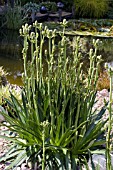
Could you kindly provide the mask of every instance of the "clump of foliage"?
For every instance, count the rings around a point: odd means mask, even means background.
[[[97,84],[97,90],[108,89],[109,91],[110,87],[110,82],[108,74],[106,70],[102,70],[104,71],[100,72],[99,77]]]
[[[69,40],[65,35],[65,28],[67,23],[65,19],[61,24],[64,30],[59,32],[60,40],[56,45],[56,36],[57,38],[56,30],[49,30],[46,25],[44,28],[43,25],[36,22],[33,25],[35,32],[30,32],[32,27],[25,24],[20,31],[21,36],[23,36],[24,40],[23,56],[24,64],[24,72],[23,77],[24,85],[22,93],[22,102],[20,103],[14,94],[10,94],[10,100],[6,100],[7,103],[16,114],[17,117],[12,117],[8,116],[6,110],[0,107],[2,114],[10,125],[7,125],[10,130],[16,134],[12,137],[4,136],[8,139],[12,141],[10,150],[0,160],[1,161],[11,160],[11,163],[7,169],[16,169],[22,162],[26,161],[27,164],[31,163],[31,169],[36,169],[36,167],[43,170],[50,169],[76,169],[79,165],[80,169],[83,164],[87,165],[87,161],[91,153],[98,151],[101,152],[102,146],[105,142],[104,131],[105,133],[104,125],[106,121],[101,119],[106,109],[106,106],[98,113],[92,109],[95,102],[96,92],[96,86],[98,77],[99,65],[101,60],[97,53],[98,40],[93,42],[95,49],[90,49],[89,54],[90,66],[88,69],[88,74],[84,75],[82,68],[83,63],[81,63],[82,54],[79,51],[79,37],[76,38],[76,42],[72,50],[72,56],[70,57],[67,52],[67,48],[69,45]],[[28,66],[27,62],[28,50],[29,44],[31,49],[31,58]],[[48,40],[48,47],[43,55],[43,48],[45,39]],[[48,70],[44,71],[43,59],[45,58]],[[57,54],[55,53],[57,48]]]
[[[45,6],[48,11],[52,12],[56,12],[57,10],[57,4],[54,2],[52,2],[48,1],[47,3],[47,1],[45,2],[40,3],[40,6]]]
[[[109,4],[109,1],[103,0],[100,1],[96,0],[84,0],[86,1],[82,0],[74,0],[76,11],[77,12],[79,16],[83,17],[98,18],[103,17],[106,12],[107,12]]]
[[[27,3],[31,3],[30,2],[39,4],[41,2],[38,0],[31,0],[33,1],[29,0],[20,0],[22,6],[23,6]]]
[[[63,0],[61,1],[64,5],[64,10],[69,11],[71,12],[73,7],[74,7],[73,4],[73,0],[66,0],[68,1]],[[58,0],[57,2],[59,2]]]
[[[26,2],[23,7],[23,10],[27,12],[34,10],[36,11],[34,12],[39,12],[40,11],[40,7],[43,6],[45,6],[47,10],[47,11],[51,11],[56,12],[57,10],[57,4],[54,2],[47,1],[45,2],[35,2],[37,1],[33,2],[29,1],[31,2]]]
[[[3,86],[5,86],[7,83],[7,78],[6,80],[7,72],[2,68],[4,67],[0,67],[0,87]]]
[[[113,16],[113,0],[108,0],[109,2],[109,8],[106,15],[108,17],[106,18],[111,18],[112,20]]]
[[[23,16],[26,20],[27,23],[31,23],[33,18],[34,21],[35,17],[35,14],[40,11],[40,4],[29,2],[27,3],[23,6],[22,11]]]
[[[4,105],[2,104],[6,103],[5,100],[5,98],[9,99],[10,97],[10,91],[15,97],[16,95],[16,97],[20,102],[21,100],[21,89],[20,88],[16,88],[16,90],[13,86],[12,88],[10,84],[6,85],[8,86],[1,86],[0,89],[0,105]]]
[[[7,80],[7,75],[8,73],[2,68],[4,67],[0,67],[0,105],[5,106],[6,104],[5,99],[4,101],[5,98],[9,99],[10,97],[10,92],[17,97],[18,100],[21,101],[21,88],[17,87],[18,86],[15,87],[9,84]]]
[[[4,19],[5,17],[4,21],[3,25],[4,25],[9,29],[18,29],[22,26],[24,19],[22,18],[22,14],[21,7],[19,6],[14,6],[14,8],[12,8],[9,6],[8,6],[6,11],[4,15]]]
[[[24,15],[28,13],[32,13],[32,11],[36,12],[34,13],[39,12],[40,8],[40,5],[36,3],[29,2],[27,3],[23,6],[23,11]]]

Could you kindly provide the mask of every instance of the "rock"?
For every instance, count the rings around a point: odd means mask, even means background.
[[[5,119],[0,113],[0,122],[6,121],[5,120]]]
[[[21,168],[19,167],[17,167],[16,170],[21,170]]]
[[[92,160],[94,164],[95,168],[99,167],[97,168],[100,170],[107,170],[106,167],[106,158],[104,154],[93,154],[92,156]],[[92,170],[91,162],[91,158],[88,163],[90,169]],[[113,154],[111,154],[111,163],[113,167]]]
[[[106,170],[106,160],[104,155],[99,155],[95,154],[92,156],[92,160],[96,168],[97,167],[99,166],[99,170]],[[91,169],[92,169],[91,161],[90,159],[88,164]]]
[[[30,170],[30,167],[29,169],[26,163],[23,163],[21,166],[21,170]]]

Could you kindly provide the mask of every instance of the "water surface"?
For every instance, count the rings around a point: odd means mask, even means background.
[[[22,85],[21,75],[23,71],[23,67],[22,52],[21,54],[22,48],[22,40],[19,35],[18,31],[4,30],[0,30],[0,66],[4,66],[3,67],[8,73],[8,74],[7,78],[9,82],[13,84]],[[110,64],[113,63],[113,38],[100,38],[100,48],[99,52],[102,56],[104,63],[107,62]],[[92,47],[91,45],[93,38],[91,37],[81,37],[81,49],[84,53],[84,51],[88,52],[88,50]],[[86,60],[85,57],[84,60]]]
[[[15,84],[22,85],[22,82],[21,75],[23,71],[23,63],[21,59],[14,59],[7,57],[8,58],[0,56],[0,66],[4,66],[3,67],[7,72],[8,73],[7,77],[8,81],[12,84]]]
[[[4,30],[0,30],[0,66],[4,66],[3,67],[7,72],[8,73],[7,78],[10,83],[15,84],[22,85],[21,75],[23,71],[23,65],[22,56],[22,52],[21,54],[22,49],[21,40],[18,31]]]

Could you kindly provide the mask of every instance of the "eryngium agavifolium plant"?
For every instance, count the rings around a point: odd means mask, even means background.
[[[113,134],[112,129],[112,124],[113,120],[112,113],[113,112],[112,108],[113,100],[113,95],[112,97],[113,93],[113,69],[112,67],[108,67],[108,65],[106,62],[105,66],[108,72],[110,80],[110,87],[109,102],[109,108],[108,106],[109,113],[108,122],[108,126],[106,138],[106,168],[109,170],[113,169],[112,160],[111,162],[112,154],[112,148],[113,144],[112,146],[112,141],[111,139]]]
[[[63,31],[58,33],[56,30],[50,30],[45,26],[44,28],[41,23],[37,23],[37,21],[33,24],[34,32],[31,32],[31,26],[25,24],[20,31],[21,36],[24,38],[24,47],[22,53],[23,53],[24,67],[23,79],[24,85],[22,93],[22,105],[13,94],[10,95],[10,100],[6,100],[8,105],[11,107],[13,116],[8,116],[7,111],[1,107],[2,113],[8,123],[8,129],[16,135],[4,137],[12,142],[11,147],[6,155],[0,159],[2,161],[10,160],[11,162],[8,169],[14,169],[25,161],[33,169],[37,168],[44,170],[75,170],[77,166],[81,167],[87,160],[92,151],[101,151],[103,143],[105,145],[104,128],[105,121],[101,119],[106,109],[106,106],[101,109],[98,113],[92,109],[95,102],[96,90],[96,85],[98,77],[98,72],[100,61],[100,56],[97,56],[97,48],[98,40],[93,42],[95,49],[90,49],[89,53],[90,67],[88,68],[88,74],[84,74],[82,67],[83,63],[81,63],[82,55],[79,50],[79,37],[76,37],[76,43],[72,50],[72,55],[68,57],[68,53],[67,49],[69,44],[68,39],[65,35],[66,20],[61,23]],[[28,65],[28,51],[29,47],[31,52],[31,57]],[[44,41],[48,41],[47,49],[44,50]],[[56,39],[59,34],[60,38],[56,43]],[[43,64],[43,60],[45,60],[47,64]]]

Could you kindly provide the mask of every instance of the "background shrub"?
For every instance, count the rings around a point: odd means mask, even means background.
[[[7,80],[6,75],[7,77],[7,72],[2,68],[4,67],[0,67],[0,87],[3,86],[5,86],[7,84]]]
[[[76,12],[80,17],[97,18],[103,17],[106,13],[108,9],[109,1],[103,0],[100,1],[96,0],[84,0],[86,1],[82,0],[74,0]]]

